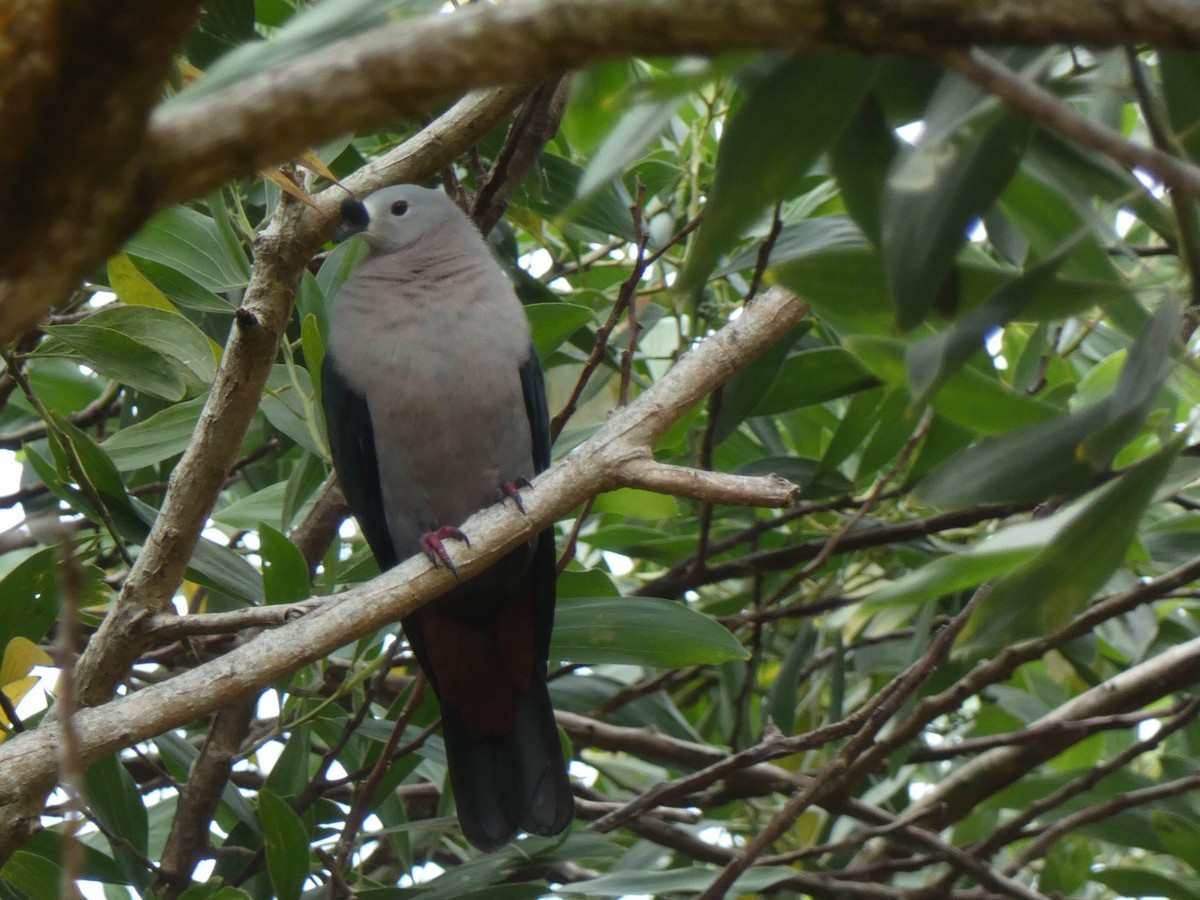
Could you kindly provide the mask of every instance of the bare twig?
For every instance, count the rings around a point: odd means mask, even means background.
[[[1144,169],[1172,188],[1187,196],[1200,197],[1200,169],[1156,148],[1140,146],[1109,127],[1085,117],[1069,104],[1046,89],[1023,77],[986,52],[975,48],[967,50],[950,50],[943,53],[943,59],[960,73],[1002,99],[1015,109],[1067,137],[1108,156],[1127,167]]]

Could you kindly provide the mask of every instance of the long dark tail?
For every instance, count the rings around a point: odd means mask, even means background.
[[[550,837],[564,830],[572,819],[574,802],[544,675],[536,676],[527,690],[515,692],[512,728],[507,734],[477,738],[470,735],[461,716],[450,704],[442,703],[443,732],[452,788],[455,796],[460,824],[469,843],[483,851],[492,851],[509,842],[518,831]]]

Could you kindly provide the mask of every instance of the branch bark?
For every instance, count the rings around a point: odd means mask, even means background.
[[[981,5],[952,0],[862,0],[832,4],[817,0],[653,0],[530,0],[493,6],[479,5],[455,13],[399,22],[367,35],[343,41],[205,98],[170,105],[157,112],[151,129],[148,177],[161,204],[181,201],[349,131],[383,125],[400,115],[424,112],[439,98],[458,95],[467,89],[547,79],[570,69],[626,55],[704,54],[774,47],[845,46],[931,55],[941,48],[976,44],[1079,43],[1107,46],[1147,43],[1163,46],[1200,46],[1200,11],[1171,0],[1130,0],[1117,4],[1053,0],[1032,4],[1012,0]]]
[[[345,644],[406,615],[454,584],[454,577],[419,555],[317,610],[176,677],[101,706],[78,711],[73,718],[83,765],[200,717],[250,690],[258,689]],[[784,291],[773,290],[749,305],[744,314],[680,359],[665,377],[612,417],[595,436],[535,481],[532,489],[522,494],[527,513],[523,515],[510,504],[500,504],[473,516],[463,526],[473,543],[455,556],[462,577],[477,574],[511,549],[595,494],[618,485],[616,473],[626,460],[644,455],[662,433],[689,409],[737,372],[803,316],[805,306]],[[51,721],[0,745],[0,805],[26,809],[32,797],[39,807],[44,792],[53,782],[61,727]],[[17,846],[6,839],[0,849],[9,852]]]
[[[82,4],[68,0],[0,0],[0,107],[3,111],[5,138],[0,144],[0,232],[5,236],[0,253],[0,345],[5,345],[34,326],[49,306],[69,296],[89,270],[108,255],[150,212],[155,202],[143,183],[145,134],[151,108],[158,101],[173,54],[199,9],[199,0],[100,0]]]
[[[983,5],[954,0],[756,0],[529,0],[496,6],[476,5],[453,13],[400,22],[329,46],[208,96],[165,104],[146,122],[174,50],[198,8],[197,0],[90,3],[82,14],[64,0],[31,6],[21,0],[0,0],[0,20],[11,25],[0,48],[0,104],[6,111],[6,134],[22,136],[0,152],[0,232],[15,236],[0,263],[0,345],[7,344],[34,325],[48,308],[66,298],[91,268],[101,263],[153,210],[200,195],[236,177],[282,162],[343,133],[384,125],[474,88],[534,83],[592,63],[629,55],[717,54],[734,50],[836,46],[934,56],[948,48],[981,44],[1066,43],[1200,47],[1200,10],[1176,0],[1126,0],[1120,3],[1003,0]],[[51,110],[58,125],[48,132],[43,118]]]
[[[1000,787],[1014,783],[1020,776],[1057,755],[1078,740],[1067,732],[1046,735],[1037,741],[990,750],[962,766],[913,805],[913,816],[919,810],[929,811],[921,823],[927,827],[941,828],[965,816],[973,807]],[[1188,689],[1200,681],[1200,637],[1171,648],[1079,695],[1033,723],[1033,727],[1131,711],[1173,692]]]

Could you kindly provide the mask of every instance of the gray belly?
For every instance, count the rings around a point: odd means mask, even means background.
[[[459,373],[436,383],[426,383],[423,390],[398,391],[390,396],[369,397],[385,511],[395,548],[401,557],[418,552],[420,535],[442,526],[458,526],[475,512],[498,501],[503,484],[533,476],[531,438],[516,368],[502,379],[494,372]]]

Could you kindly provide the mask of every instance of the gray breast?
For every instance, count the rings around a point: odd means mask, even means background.
[[[503,484],[534,475],[530,432],[518,372],[529,351],[528,327],[522,309],[505,281],[483,276],[472,285],[457,285],[451,295],[409,283],[392,285],[388,301],[381,306],[373,297],[381,285],[369,269],[347,283],[339,295],[330,348],[351,387],[366,397],[372,420],[385,510],[396,551],[402,557],[417,553],[420,535],[444,525],[460,525],[469,515],[497,501]]]

